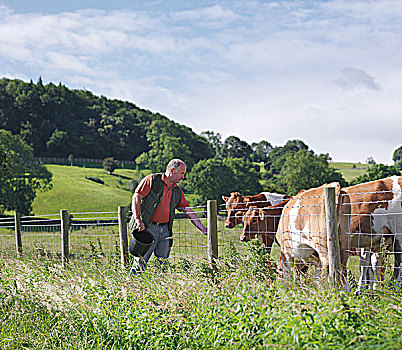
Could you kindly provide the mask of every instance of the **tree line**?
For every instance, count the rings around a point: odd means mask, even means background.
[[[134,160],[141,154],[150,150],[155,135],[161,128],[167,131],[170,137],[182,139],[195,161],[212,156],[210,147],[204,138],[196,134],[189,128],[174,122],[163,116],[138,107],[132,103],[115,99],[111,100],[103,96],[99,97],[86,90],[75,90],[69,89],[62,84],[56,85],[52,83],[44,85],[41,79],[36,83],[31,82],[27,83],[20,80],[0,79],[0,129],[10,130],[14,135],[19,135],[33,150],[35,156],[67,157],[71,155],[78,158],[95,158],[102,159],[108,157],[124,160]]]
[[[44,168],[34,162],[33,156],[92,158],[106,159],[109,167],[114,167],[114,159],[135,160],[137,164],[156,172],[162,172],[171,158],[182,158],[188,166],[188,175],[183,184],[184,190],[197,194],[198,204],[204,204],[207,199],[219,199],[233,191],[238,191],[245,195],[264,191],[285,193],[292,195],[303,189],[319,186],[324,183],[338,181],[343,187],[348,185],[343,176],[329,165],[331,159],[328,154],[317,154],[301,140],[290,140],[283,146],[273,146],[269,141],[264,140],[250,144],[233,135],[223,140],[221,134],[208,130],[198,135],[191,128],[178,124],[159,114],[142,109],[132,103],[95,96],[90,91],[69,89],[63,85],[44,84],[40,78],[36,84],[32,82],[27,83],[20,80],[0,79],[0,213],[6,210],[17,210],[24,214],[30,213],[37,190],[45,190],[51,187],[51,174]],[[371,164],[366,173],[354,181],[357,183],[397,174],[402,170],[402,145],[394,153],[395,166],[390,167],[382,164]]]

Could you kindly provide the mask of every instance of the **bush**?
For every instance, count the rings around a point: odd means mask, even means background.
[[[104,159],[102,164],[104,169],[111,175],[112,174],[114,170],[118,168],[118,163],[113,157],[109,157]]]
[[[126,188],[127,190],[132,192],[133,193],[140,182],[144,176],[145,175],[141,172],[137,170],[133,176],[128,182],[126,186]]]
[[[402,170],[402,160],[397,161],[394,165],[394,166],[397,170],[401,172]]]
[[[385,178],[395,175],[400,175],[400,173],[395,166],[390,166],[383,164],[372,164],[367,167],[367,168],[364,174],[361,175],[351,182],[351,185],[356,185],[358,184]]]

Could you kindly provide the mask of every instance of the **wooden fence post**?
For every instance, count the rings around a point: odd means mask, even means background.
[[[66,210],[62,210],[60,211],[61,221],[61,227],[62,255],[62,263],[64,267],[66,262],[67,264],[69,257],[69,224],[68,211]]]
[[[124,206],[119,206],[118,209],[119,234],[120,238],[120,244],[121,264],[122,268],[124,268],[128,266],[129,259],[128,258],[128,247],[127,228],[126,207]]]
[[[215,266],[216,261],[218,258],[218,250],[217,227],[217,200],[207,200],[207,241],[208,239],[207,246],[207,250],[208,262]]]
[[[15,230],[16,246],[17,257],[21,256],[22,252],[22,245],[21,228],[20,213],[16,212],[15,215]]]
[[[340,284],[340,275],[341,271],[340,254],[339,237],[337,225],[337,215],[336,204],[335,187],[325,187],[325,205],[326,217],[327,239],[328,252],[329,264],[329,279],[332,283],[336,284]]]

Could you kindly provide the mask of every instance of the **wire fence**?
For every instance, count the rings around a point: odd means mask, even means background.
[[[267,248],[273,260],[281,263],[285,273],[292,267],[301,272],[305,272],[312,267],[318,272],[331,268],[343,273],[347,271],[349,283],[355,283],[359,289],[366,285],[369,289],[394,278],[401,285],[400,265],[402,258],[402,194],[394,179],[394,183],[385,182],[389,189],[370,190],[370,186],[343,188],[334,186],[333,217],[329,216],[330,204],[326,190],[329,186],[324,186],[306,191],[272,206],[263,201],[229,201],[215,209],[216,221],[215,233],[217,237],[217,258],[229,258],[232,253],[247,255],[250,247],[245,243],[256,238]],[[11,255],[19,252],[17,233],[19,229],[21,250],[25,253],[63,256],[63,220],[59,214],[21,217],[17,225],[17,217],[0,218],[0,254]],[[122,253],[118,211],[114,212],[100,212],[70,213],[67,218],[69,257],[73,259],[90,258],[99,254],[119,257]],[[169,260],[185,259],[192,261],[209,260],[209,238],[200,232],[186,215],[176,212],[173,228],[173,244]],[[205,226],[211,225],[208,216],[212,214],[206,206],[192,207]],[[331,220],[334,224],[337,239],[332,237]],[[124,222],[126,226],[131,213],[127,213]],[[338,251],[334,253],[335,248],[334,241],[338,244]],[[339,264],[333,261],[339,259]]]
[[[13,256],[19,252],[19,248],[25,254],[30,254],[62,258],[63,250],[63,222],[62,214],[51,214],[47,215],[0,218],[0,254],[7,256]],[[68,220],[67,224],[68,230],[68,258],[77,260],[90,258],[96,256],[114,256],[118,258],[121,254],[118,211],[113,212],[78,212],[66,213]],[[169,260],[174,260],[184,259],[192,261],[208,260],[208,238],[196,228],[185,214],[176,212],[173,228],[173,243],[170,254]],[[230,248],[233,245],[240,245],[238,230],[232,231],[225,230],[223,225],[224,217],[217,215],[217,247],[220,257],[224,257],[231,253]],[[199,206],[191,208],[196,212],[204,226],[208,227],[207,218],[207,206]],[[125,223],[127,224],[132,212],[127,212]],[[131,237],[131,232],[127,232],[127,242]]]

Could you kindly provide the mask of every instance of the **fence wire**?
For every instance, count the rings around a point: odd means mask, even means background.
[[[120,256],[120,240],[118,216],[118,211],[114,212],[74,212],[68,214],[69,258],[78,260],[99,256]],[[21,217],[21,229],[22,251],[26,254],[34,254],[46,256],[61,256],[62,250],[61,217],[59,213],[50,215],[32,216]],[[191,221],[184,213],[176,211],[173,227],[173,243],[170,254],[169,260],[174,261],[181,259],[192,261],[207,260],[207,237],[194,226]],[[15,217],[8,217],[0,220],[0,250],[2,254],[11,256],[16,254]],[[238,242],[238,234],[223,229],[224,218],[218,216],[218,240],[219,258],[229,254],[229,245],[234,242]],[[207,206],[202,206],[192,207],[197,214],[204,226],[207,227]],[[128,211],[126,218],[128,223],[132,213]],[[127,241],[130,241],[131,233],[127,231]]]
[[[69,236],[70,256],[78,258],[83,256],[88,257],[100,255],[104,255],[108,256],[115,255],[119,255],[120,246],[119,239],[119,226],[117,212],[82,212],[69,214]]]
[[[7,255],[15,253],[16,249],[15,232],[15,221],[13,217],[4,217],[0,218],[0,247],[1,245],[0,253],[3,255]]]
[[[41,255],[57,254],[61,254],[61,246],[58,244],[60,236],[60,216],[56,214],[46,216],[29,216],[21,217],[21,237],[23,249],[27,251],[34,252]]]
[[[218,250],[219,258],[230,257],[233,253],[245,255],[249,253],[248,241],[256,238],[267,248],[273,260],[279,261],[280,255],[285,246],[299,256],[311,254],[319,258],[318,250],[325,246],[327,233],[324,196],[310,196],[302,194],[294,201],[295,197],[291,199],[292,206],[288,205],[289,199],[275,206],[266,207],[264,201],[252,202],[242,202],[223,205],[218,208]],[[336,208],[342,254],[348,254],[347,267],[350,279],[357,281],[363,277],[371,284],[390,279],[395,271],[395,256],[402,253],[402,195],[394,191],[370,191],[341,195]],[[69,213],[69,238],[70,254],[71,258],[90,257],[98,254],[120,256],[119,224],[116,212]],[[31,252],[44,255],[61,255],[61,222],[59,214],[38,216],[21,217],[21,232],[23,252]],[[173,229],[173,244],[170,255],[171,260],[185,259],[192,261],[206,260],[207,256],[207,238],[191,222],[183,213],[176,212]],[[2,217],[0,221],[0,254],[16,254],[15,221],[14,217]],[[207,206],[192,207],[203,224],[207,227]],[[293,233],[287,239],[278,239],[279,232]],[[299,259],[304,264],[318,266],[316,261]],[[293,224],[288,227],[279,227],[286,219]],[[132,235],[128,231],[128,242]],[[128,211],[127,220],[131,217]],[[282,247],[277,243],[282,241]]]

